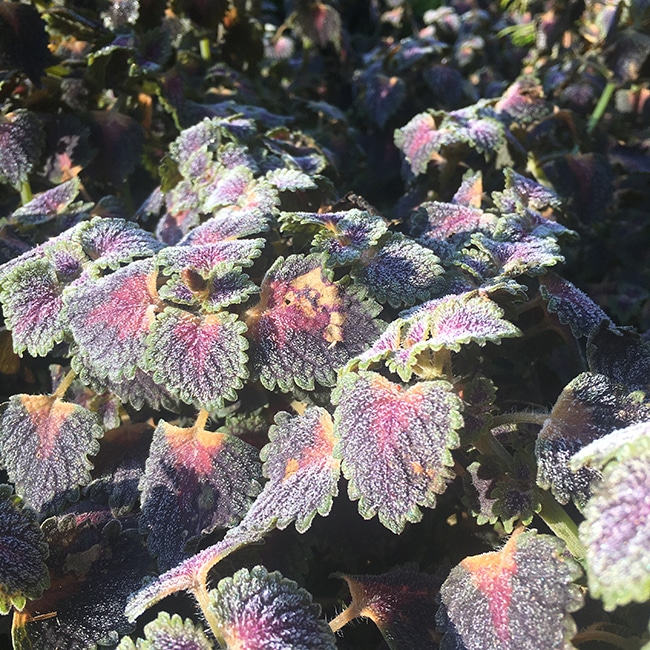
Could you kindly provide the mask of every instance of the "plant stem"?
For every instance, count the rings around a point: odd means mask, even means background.
[[[204,409],[201,409],[194,424],[193,429],[198,430],[205,430],[205,428],[209,415],[208,411]]]
[[[76,376],[75,371],[71,369],[65,376],[59,384],[53,394],[53,397],[59,399],[63,399],[65,394],[71,385],[74,380]]]
[[[211,50],[210,39],[206,37],[200,39],[199,44],[200,54],[202,59],[206,62],[211,62]]]
[[[494,428],[506,424],[536,424],[542,426],[550,414],[547,412],[533,412],[521,411],[519,412],[505,413],[493,417],[491,427]]]
[[[596,106],[587,123],[587,133],[591,134],[602,117],[613,94],[616,88],[616,84],[612,82],[608,82],[600,97]]]
[[[29,180],[24,180],[20,185],[21,202],[23,206],[24,205],[32,200],[33,196]]]
[[[564,541],[568,549],[577,561],[585,557],[585,548],[579,537],[577,525],[569,516],[564,509],[553,497],[550,492],[544,490],[540,490],[540,498],[542,507],[539,515],[550,529],[560,538]]]
[[[482,454],[499,458],[509,470],[514,470],[514,460],[510,454],[500,442],[495,437],[490,430],[484,430],[474,444],[477,450]]]
[[[603,642],[615,647],[625,650],[630,647],[627,640],[616,634],[602,630],[586,630],[583,632],[578,633],[571,639],[572,645],[579,645],[590,642]]]
[[[225,645],[223,636],[221,632],[222,627],[214,612],[210,606],[210,599],[207,586],[203,581],[192,590],[192,591],[200,607],[204,617],[217,641],[221,646]]]
[[[334,634],[336,632],[359,615],[355,608],[350,606],[344,610],[337,616],[329,622],[329,626]]]

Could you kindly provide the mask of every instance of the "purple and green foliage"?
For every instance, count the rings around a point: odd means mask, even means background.
[[[0,484],[0,585],[1,647],[84,650],[92,648],[366,649],[547,650],[650,647],[649,498],[650,284],[647,120],[650,101],[648,10],[644,1],[568,3],[451,0],[434,9],[421,0],[242,2],[235,0],[121,0],[24,4],[0,2]],[[376,625],[345,625],[360,617]]]

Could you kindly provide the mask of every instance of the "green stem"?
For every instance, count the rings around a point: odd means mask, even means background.
[[[225,646],[225,641],[221,632],[222,628],[219,621],[210,605],[210,599],[207,587],[205,583],[202,582],[197,586],[192,591],[201,609],[202,613],[212,632],[215,638],[221,647]]]
[[[26,180],[21,183],[20,188],[21,199],[22,205],[24,205],[32,200],[33,196],[29,180]]]
[[[493,417],[491,425],[492,428],[506,424],[530,424],[543,425],[550,414],[547,412],[530,412],[522,411],[520,412],[505,413]]]
[[[61,381],[56,389],[53,394],[53,397],[59,399],[63,399],[65,394],[71,385],[75,378],[76,374],[74,370],[70,370]]]
[[[596,106],[587,123],[587,133],[591,134],[602,117],[616,88],[616,84],[612,82],[608,82],[600,97]]]
[[[199,47],[201,58],[206,62],[210,63],[212,58],[211,53],[211,48],[210,39],[206,37],[200,39],[199,43]]]
[[[630,647],[629,642],[622,637],[616,634],[602,630],[584,630],[586,631],[576,634],[571,640],[572,644],[576,646],[591,642],[603,642],[615,647],[625,650]]]
[[[501,443],[495,437],[490,430],[484,430],[474,444],[476,448],[481,454],[489,456],[494,456],[500,459],[509,470],[514,470],[514,459]]]
[[[540,494],[542,508],[539,515],[553,532],[557,536],[565,542],[568,549],[577,561],[584,558],[585,554],[585,548],[579,537],[577,525],[569,516],[564,509],[553,497],[550,492],[541,489]]]

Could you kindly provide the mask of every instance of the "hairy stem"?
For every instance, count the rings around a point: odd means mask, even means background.
[[[32,200],[33,196],[30,183],[27,179],[20,184],[21,203],[24,205]]]
[[[486,429],[481,434],[474,444],[476,448],[481,454],[489,456],[494,456],[501,460],[510,471],[514,469],[514,459],[501,443],[500,441],[495,438],[491,431]]]
[[[224,639],[221,630],[222,628],[214,612],[210,606],[210,601],[207,586],[203,581],[192,590],[192,591],[200,607],[205,620],[209,626],[212,633],[221,647],[225,645]]]
[[[550,492],[543,490],[540,493],[542,507],[539,515],[550,529],[560,538],[564,541],[568,549],[577,561],[585,557],[585,547],[579,538],[577,525],[569,516],[565,510],[553,497]]]
[[[359,614],[356,609],[351,606],[341,612],[340,614],[330,621],[329,625],[333,633],[335,633],[344,626],[351,621],[356,618]]]
[[[70,387],[76,376],[75,371],[71,369],[68,372],[59,384],[53,394],[53,397],[59,399],[63,399],[65,394]]]
[[[600,97],[596,106],[587,123],[587,133],[591,134],[602,117],[616,88],[616,84],[612,82],[608,82]]]
[[[208,417],[209,419],[209,414],[207,410],[201,409],[194,424],[193,428],[197,430],[204,430],[207,423]]]
[[[615,647],[625,650],[630,647],[629,641],[616,634],[602,630],[590,630],[589,629],[576,634],[571,640],[573,645],[578,646],[590,642],[603,642]]]

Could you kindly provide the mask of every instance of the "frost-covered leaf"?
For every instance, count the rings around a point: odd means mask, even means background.
[[[572,283],[551,271],[541,277],[539,291],[543,298],[548,301],[547,307],[550,312],[557,313],[559,319],[562,324],[569,325],[573,334],[577,338],[584,336],[589,336],[602,321],[611,325],[611,321],[604,311],[583,292],[576,287]]]
[[[43,590],[49,586],[49,574],[45,563],[48,553],[48,548],[33,511],[23,507],[22,499],[14,495],[10,485],[0,485],[0,536],[2,543],[0,550],[0,614],[7,614],[13,607],[19,610],[23,609],[28,599],[39,598]]]
[[[352,290],[332,281],[323,267],[321,256],[311,255],[306,257],[292,256],[286,259],[279,258],[267,273],[262,283],[260,303],[247,311],[245,320],[254,343],[253,366],[264,386],[272,390],[276,384],[283,390],[290,390],[294,384],[300,388],[313,390],[315,381],[327,387],[335,383],[335,371],[363,349],[378,333],[379,328],[373,317],[378,311],[377,304],[361,298]]]
[[[379,246],[373,255],[363,258],[351,271],[352,278],[367,289],[370,295],[381,303],[388,302],[392,307],[409,306],[441,293],[446,286],[443,276],[444,268],[439,264],[440,260],[432,251],[400,233],[393,233]]]
[[[104,432],[97,416],[85,408],[48,395],[13,395],[0,416],[0,457],[10,479],[16,486],[17,493],[35,510],[42,511],[54,504],[60,504],[77,486],[89,483],[91,463],[87,459],[87,455],[95,455],[99,449],[98,439],[102,437]]]
[[[499,116],[508,121],[513,121],[523,125],[528,125],[543,118],[552,112],[552,106],[543,96],[543,91],[540,83],[532,77],[521,77],[508,87],[496,103],[494,107]]]
[[[403,127],[395,131],[395,144],[404,154],[411,167],[412,172],[417,175],[425,173],[427,167],[432,155],[440,149],[442,145],[447,144],[448,140],[445,133],[438,130],[438,123],[431,113],[420,113],[413,118]]]
[[[510,168],[504,168],[505,185],[506,189],[512,189],[523,206],[535,210],[543,210],[547,208],[560,208],[562,205],[562,201],[555,191],[540,184],[533,180],[519,174]]]
[[[80,191],[81,183],[77,176],[70,180],[39,194],[12,213],[11,220],[22,225],[39,225],[51,220],[68,209]]]
[[[152,234],[142,229],[134,223],[119,219],[96,217],[91,221],[84,224],[77,232],[77,238],[89,259],[93,261],[96,267],[101,268],[117,269],[121,264],[127,263],[137,258],[150,257],[162,248],[162,244],[154,238]]]
[[[240,200],[247,190],[249,185],[254,182],[252,171],[247,167],[242,165],[229,169],[225,169],[220,173],[218,173],[209,193],[202,205],[203,211],[210,212],[219,207],[237,205]]]
[[[483,191],[483,181],[481,172],[469,170],[464,175],[460,186],[454,195],[451,202],[457,205],[473,208],[480,208],[482,203]]]
[[[177,308],[168,307],[156,317],[146,341],[145,365],[150,371],[155,382],[165,386],[170,393],[184,402],[210,411],[222,407],[224,399],[235,400],[237,396],[236,391],[243,386],[242,379],[247,376],[246,364],[247,360],[246,350],[248,343],[242,335],[246,327],[235,315],[224,312],[202,315],[193,314]]]
[[[285,168],[278,168],[268,172],[265,176],[265,180],[280,191],[289,191],[293,192],[302,190],[315,189],[318,187],[311,176],[297,169]]]
[[[358,617],[370,618],[380,630],[390,650],[436,650],[438,646],[435,636],[435,622],[432,614],[437,608],[436,598],[441,582],[437,577],[406,568],[398,568],[379,575],[340,575],[347,583],[353,601],[341,615],[346,621]]]
[[[265,239],[258,238],[254,239],[228,240],[205,244],[194,244],[170,246],[159,252],[156,258],[157,263],[162,269],[164,274],[169,275],[189,269],[195,271],[206,278],[217,264],[227,263],[239,266],[249,266],[253,264],[253,260],[261,254]]]
[[[437,496],[445,491],[448,479],[453,478],[451,450],[459,446],[458,429],[462,426],[461,401],[446,381],[423,381],[409,387],[394,383],[373,371],[342,374],[331,398],[337,406],[334,417],[336,431],[340,438],[335,451],[342,459],[343,474],[349,480],[348,493],[351,500],[359,500],[359,513],[368,520],[377,514],[381,523],[395,533],[401,532],[407,522],[417,523],[423,515],[418,506],[435,507]]]
[[[232,207],[219,209],[214,216],[192,230],[181,240],[180,244],[210,244],[227,240],[240,238],[267,231],[269,227],[269,215],[263,211],[255,208],[245,209],[239,209]]]
[[[40,156],[42,133],[42,125],[36,114],[24,109],[20,109],[14,112],[0,117],[0,182],[10,184],[16,187],[27,180],[32,169]]]
[[[338,493],[338,481],[340,473],[340,460],[333,456],[335,438],[331,416],[324,408],[314,406],[308,408],[303,415],[292,417],[283,411],[275,416],[275,424],[269,428],[269,443],[262,449],[263,471],[268,481],[240,524],[241,529],[259,533],[265,532],[274,528],[283,529],[295,521],[296,528],[301,534],[307,530],[316,514],[326,516],[330,511],[333,499]]]
[[[594,487],[592,496],[584,509],[585,520],[580,526],[580,537],[586,547],[586,565],[590,594],[603,600],[605,609],[609,611],[633,601],[644,602],[650,598],[650,567],[648,563],[648,549],[650,545],[650,432],[646,421],[642,431],[636,430],[634,439],[618,447],[615,458],[606,460],[601,482]],[[618,436],[629,438],[629,428],[611,433],[609,437]]]
[[[133,379],[137,368],[143,365],[146,338],[150,331],[156,313],[160,308],[156,287],[157,274],[153,258],[134,262],[96,281],[86,283],[65,294],[64,303],[69,309],[69,325],[76,344],[73,367],[84,381],[91,382],[92,378],[84,379],[85,375],[91,374],[115,382]]]
[[[200,627],[190,619],[183,619],[177,614],[170,615],[166,612],[160,612],[155,620],[148,623],[144,628],[144,639],[138,638],[135,644],[129,636],[122,639],[116,650],[212,650],[214,646]]]
[[[422,203],[419,207],[419,213],[416,217],[416,221],[425,222],[419,225],[417,233],[423,242],[428,245],[434,243],[432,240],[444,240],[465,233],[471,233],[489,226],[494,222],[494,216],[475,207],[451,203],[444,203],[436,201]]]
[[[256,448],[235,437],[195,428],[180,428],[161,420],[155,431],[144,475],[140,483],[142,511],[140,526],[148,535],[147,543],[150,550],[158,559],[159,566],[165,570],[178,564],[186,555],[187,544],[214,530],[232,527],[243,517],[259,487],[257,482],[262,471]]]
[[[250,569],[241,569],[230,578],[223,578],[214,590],[210,590],[210,607],[219,634],[229,648],[241,647],[250,650],[265,650],[271,648],[299,648],[303,650],[336,650],[335,636],[321,616],[320,606],[313,602],[310,594],[294,582],[285,578],[278,572],[269,573],[262,565]]]
[[[15,266],[3,279],[0,297],[7,327],[12,331],[14,350],[20,354],[26,350],[33,356],[45,356],[57,343],[62,341],[68,332],[66,313],[62,296],[63,286],[51,264],[43,259],[32,259]]]
[[[152,570],[151,560],[143,543],[142,536],[135,530],[123,531],[119,521],[112,518],[109,512],[89,509],[87,502],[81,506],[81,512],[48,519],[42,524],[50,550],[49,566],[52,585],[40,599],[28,603],[24,617],[15,620],[14,638],[22,639],[23,647],[30,647],[34,650],[49,650],[62,647],[68,650],[84,650],[98,646],[111,646],[117,643],[122,635],[130,633],[132,629],[123,612],[128,595],[139,588],[145,575]],[[47,616],[56,611],[56,617]]]
[[[572,559],[560,539],[547,535],[538,535],[535,530],[525,531],[518,529],[501,550],[468,557],[453,569],[441,588],[441,606],[435,618],[445,632],[440,645],[441,650],[566,650],[571,647],[570,640],[575,633],[576,626],[570,614],[583,606],[579,588],[571,583],[582,574],[579,567]]]
[[[643,394],[629,393],[604,375],[591,373],[582,373],[564,388],[538,435],[535,450],[538,461],[537,485],[545,489],[551,489],[559,503],[566,503],[573,498],[578,504],[583,505],[587,501],[593,481],[600,478],[600,473],[592,468],[584,467],[573,473],[570,468],[570,458],[586,445],[604,436],[612,431],[650,418],[650,405],[643,403]]]
[[[221,141],[221,120],[204,118],[201,122],[183,130],[169,148],[170,154],[175,161],[180,165],[184,164],[194,155],[198,152],[211,150],[215,150],[219,145]]]

